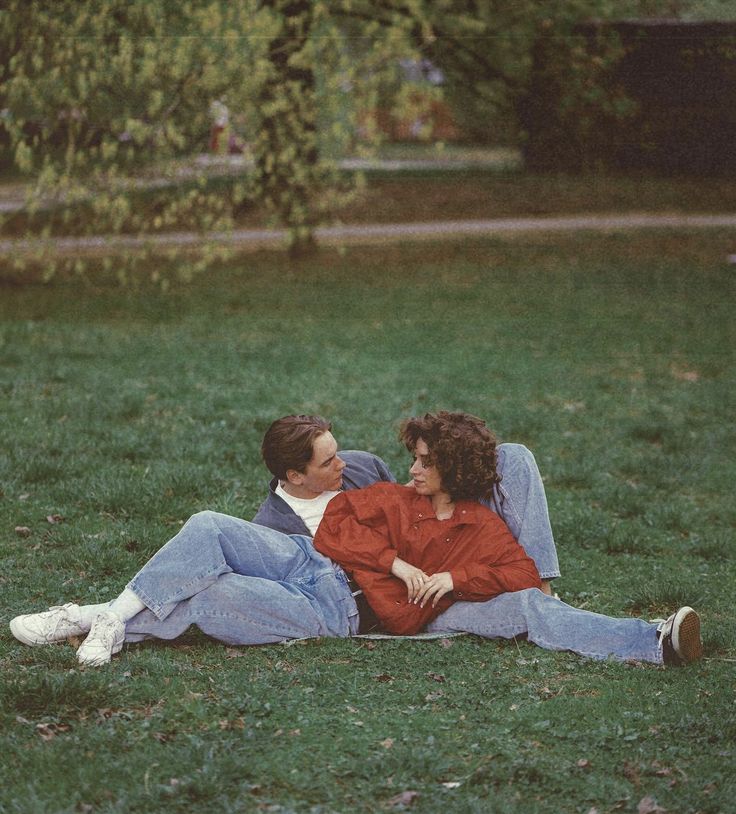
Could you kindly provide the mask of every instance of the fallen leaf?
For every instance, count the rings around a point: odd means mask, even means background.
[[[37,723],[36,726],[36,731],[45,742],[52,740],[59,733],[69,731],[70,727],[68,725],[60,724]]]
[[[388,802],[387,805],[391,807],[397,807],[402,808],[410,806],[415,800],[419,796],[419,792],[412,790],[408,790],[400,793],[391,798]]]
[[[639,801],[637,808],[637,814],[664,814],[667,810],[659,805],[656,800],[656,799],[651,796],[647,795]]]
[[[432,672],[426,674],[429,678],[439,683],[443,683],[447,680],[444,675]]]
[[[698,371],[679,368],[674,365],[671,369],[672,376],[677,380],[691,382],[698,382],[700,377]]]
[[[56,524],[60,523],[64,520],[63,516],[57,514],[47,515],[46,518],[47,522],[51,524]]]
[[[635,764],[625,761],[623,768],[623,773],[627,780],[637,787],[640,783],[640,775],[639,768]]]
[[[441,698],[444,694],[441,690],[437,690],[437,691],[430,693],[425,696],[425,702],[432,702],[437,700]]]
[[[374,680],[380,683],[384,683],[391,682],[395,679],[392,675],[385,673],[381,673],[383,674],[378,674],[373,676]]]
[[[18,536],[23,537],[29,537],[31,534],[31,528],[24,526],[15,526],[15,532]]]
[[[387,738],[380,742],[380,744],[383,748],[388,749],[392,748],[392,747],[394,743],[394,739],[390,738]]]

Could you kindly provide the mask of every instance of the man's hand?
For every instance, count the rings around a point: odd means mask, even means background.
[[[413,602],[423,608],[428,600],[432,599],[432,606],[436,607],[440,599],[446,594],[452,591],[454,587],[453,581],[450,572],[440,572],[431,576],[425,580],[420,590],[415,596]]]
[[[418,594],[429,577],[420,569],[397,557],[396,557],[391,568],[391,573],[406,583],[408,591],[408,598],[409,602],[415,601]]]

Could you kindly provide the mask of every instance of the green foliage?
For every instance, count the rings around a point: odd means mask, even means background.
[[[85,232],[93,235],[140,234],[163,231],[188,219],[190,228],[205,231],[226,227],[231,220],[226,201],[204,190],[202,178],[182,187],[150,218],[134,210],[131,197],[136,187],[135,176],[156,173],[164,182],[174,180],[176,168],[167,161],[204,146],[208,137],[210,104],[232,85],[248,57],[233,32],[243,28],[247,15],[246,4],[96,1],[82,6],[73,2],[49,3],[10,1],[0,16],[0,40],[9,55],[6,72],[0,79],[0,105],[7,111],[3,121],[13,147],[16,165],[35,182],[27,206],[31,215],[40,208],[81,203],[89,207]],[[61,263],[51,247],[39,246],[37,259],[50,277]],[[146,259],[146,251],[131,257],[130,265]]]
[[[654,13],[662,4],[600,0],[502,2],[321,0],[184,0],[92,0],[83,4],[69,0],[8,0],[0,10],[0,144],[2,169],[12,166],[33,182],[25,213],[31,239],[38,239],[35,261],[49,278],[61,267],[79,270],[90,265],[84,258],[63,258],[46,239],[51,233],[35,215],[48,208],[62,225],[78,204],[85,210],[84,234],[145,236],[182,227],[206,234],[229,230],[242,210],[264,202],[275,220],[288,228],[294,253],[312,248],[314,226],[334,215],[363,179],[338,173],[336,159],[348,153],[368,154],[380,139],[377,117],[382,107],[414,119],[443,94],[473,138],[493,142],[518,140],[517,109],[528,85],[533,41],[545,29],[566,56],[571,95],[585,99],[584,119],[621,113],[626,101],[606,92],[596,80],[602,65],[568,48],[571,26],[583,19]],[[214,103],[229,108],[231,129],[243,138],[253,169],[244,171],[226,193],[208,186],[201,172],[190,167],[184,185],[175,159],[202,151],[207,145]],[[399,60],[428,57],[445,71],[447,85],[420,93],[397,82]],[[172,189],[153,213],[137,208],[137,194],[143,180]],[[197,261],[172,247],[185,277],[223,257],[222,246],[212,247]],[[128,254],[126,267],[116,266],[120,280],[129,280],[131,267],[150,267],[151,251],[146,247]],[[704,12],[704,3],[666,3],[668,12],[683,16]]]
[[[358,48],[361,62],[337,25],[330,4],[291,0],[185,3],[97,0],[87,4],[10,0],[0,15],[0,42],[9,59],[0,79],[1,130],[17,167],[35,182],[27,208],[30,218],[41,208],[89,206],[86,233],[97,235],[135,234],[143,236],[182,225],[203,233],[231,229],[233,210],[251,199],[266,202],[279,222],[290,229],[294,246],[309,245],[314,224],[327,215],[349,186],[336,172],[333,159],[353,140],[362,111],[373,103],[382,65],[394,66],[397,54],[411,51],[400,30],[377,29]],[[134,209],[133,200],[139,179],[154,176],[157,184],[176,186],[179,166],[172,160],[206,148],[214,102],[226,104],[253,154],[254,170],[224,196],[208,190],[201,172],[164,202],[152,218]],[[51,277],[60,262],[51,247],[39,245],[36,259]],[[129,255],[129,265],[145,263],[150,255],[146,250]],[[363,70],[378,73],[357,81]]]

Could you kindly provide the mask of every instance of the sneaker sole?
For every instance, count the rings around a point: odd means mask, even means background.
[[[673,624],[672,644],[678,656],[686,663],[701,659],[703,651],[700,630],[700,620],[698,615],[691,607],[683,607],[678,611]]]

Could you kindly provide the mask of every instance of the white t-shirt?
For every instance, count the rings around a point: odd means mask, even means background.
[[[330,500],[340,493],[339,491],[326,491],[314,498],[306,499],[295,497],[289,494],[284,490],[279,482],[276,487],[275,493],[284,500],[303,521],[314,537]]]

